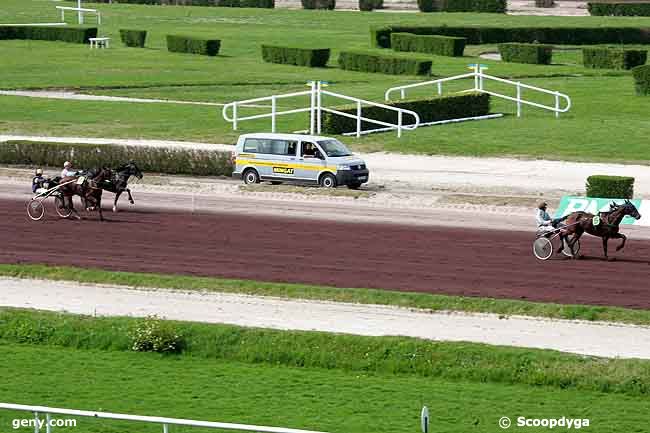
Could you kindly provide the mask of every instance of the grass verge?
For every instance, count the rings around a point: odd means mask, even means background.
[[[0,264],[0,276],[68,281],[97,284],[110,284],[140,288],[152,288],[224,292],[306,299],[385,305],[425,309],[492,313],[503,315],[519,315],[566,319],[575,319],[593,321],[603,321],[650,325],[650,311],[612,307],[542,303],[513,300],[400,292],[384,290],[359,288],[340,288],[299,284],[278,283],[162,274],[104,271],[100,269],[91,269],[71,267],[28,264]]]
[[[277,366],[338,370],[356,373],[460,380],[482,383],[517,384],[634,395],[650,395],[650,361],[609,359],[573,355],[559,352],[494,346],[471,343],[438,342],[402,337],[371,337],[315,332],[284,331],[175,321],[166,323],[182,342],[180,355],[167,355],[182,359],[188,357]],[[94,317],[28,310],[0,309],[0,342],[123,352],[131,352],[133,345],[132,334],[148,319]]]

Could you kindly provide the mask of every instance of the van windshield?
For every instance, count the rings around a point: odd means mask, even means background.
[[[324,151],[329,157],[341,157],[353,155],[352,154],[349,149],[342,143],[334,139],[328,140],[318,141],[318,143]]]

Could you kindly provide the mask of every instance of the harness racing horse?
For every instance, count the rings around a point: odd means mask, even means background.
[[[136,176],[140,181],[144,175],[137,166],[135,162],[131,161],[120,166],[111,172],[111,176],[99,184],[100,187],[105,190],[115,194],[113,209],[113,212],[117,212],[117,203],[121,194],[127,192],[130,204],[134,204],[134,200],[128,187],[128,181],[131,176]]]
[[[565,235],[574,234],[573,238],[569,241],[569,245],[572,251],[576,242],[585,232],[591,235],[602,238],[605,259],[609,261],[608,254],[608,239],[622,239],[621,244],[617,246],[616,251],[619,251],[624,248],[627,237],[619,232],[619,225],[625,216],[630,216],[637,220],[641,218],[641,216],[634,204],[628,199],[622,204],[611,203],[609,212],[600,212],[598,217],[590,213],[582,211],[573,212],[566,219],[567,227],[563,229]]]
[[[75,215],[77,219],[81,219],[73,204],[73,196],[78,195],[81,199],[86,211],[99,210],[100,221],[104,221],[101,205],[102,190],[98,185],[106,179],[110,177],[110,170],[103,168],[102,169],[90,170],[82,183],[75,182],[80,178],[76,176],[62,178],[59,182],[59,190],[63,198],[63,203],[65,208],[71,210]]]

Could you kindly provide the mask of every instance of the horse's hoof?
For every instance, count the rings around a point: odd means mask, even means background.
[[[112,209],[112,210],[115,214],[117,212],[117,208],[114,206]]]
[[[132,201],[131,199],[130,204],[133,205],[134,203],[133,199]]]

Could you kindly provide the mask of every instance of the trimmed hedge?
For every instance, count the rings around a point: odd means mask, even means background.
[[[483,115],[490,112],[490,95],[482,93],[465,93],[467,94],[414,100],[402,100],[385,104],[395,107],[415,111],[420,117],[421,123]],[[323,116],[323,130],[325,134],[339,134],[356,131],[356,119],[325,112]],[[364,117],[397,124],[397,113],[378,107],[371,106],[362,108],[362,113]],[[356,104],[336,108],[337,110],[356,115]],[[381,128],[381,126],[367,122],[362,122],[362,130]],[[410,116],[404,118],[404,122],[411,122]]]
[[[371,11],[375,9],[382,9],[383,7],[383,0],[359,0],[359,9],[362,11]]]
[[[146,39],[147,31],[141,30],[135,30],[119,29],[121,39],[124,44],[129,47],[133,47],[144,48]]]
[[[275,4],[274,0],[112,0],[113,3],[143,4],[152,5],[171,5],[194,6],[223,7],[237,7],[260,8],[274,8]],[[111,0],[93,0],[97,3],[110,3]],[[71,2],[75,0],[67,0]]]
[[[650,65],[643,66],[638,66],[632,69],[632,73],[635,81],[635,88],[637,95],[644,96],[650,96]]]
[[[596,175],[592,175],[587,178],[586,189],[586,195],[589,197],[605,198],[622,199],[632,199],[635,179],[634,177]]]
[[[583,62],[584,66],[589,68],[610,69],[628,69],[645,64],[647,59],[647,50],[598,48],[583,48],[582,52],[583,56]]]
[[[650,16],[650,2],[646,3],[588,3],[588,8],[590,15],[595,16]]]
[[[60,168],[62,161],[73,160],[76,167],[93,168],[106,166],[114,167],[131,160],[136,161],[141,171],[171,174],[179,174],[205,176],[232,176],[232,166],[229,152],[172,148],[163,148],[136,146],[54,143],[47,143],[24,141],[10,141],[5,143],[0,143],[0,164],[51,167]]]
[[[410,58],[393,56],[387,56],[361,52],[348,52],[344,51],[339,54],[338,62],[341,69],[367,72],[391,74],[396,75],[430,75],[432,62],[427,59]]]
[[[462,38],[443,36],[416,35],[408,33],[391,33],[391,46],[396,51],[420,52],[438,55],[459,57],[463,55],[467,38]]]
[[[220,40],[205,39],[193,37],[173,35],[166,35],[168,52],[176,52],[215,56],[218,54],[220,47]]]
[[[542,8],[550,8],[554,6],[555,5],[555,1],[553,0],[535,0],[535,7]]]
[[[421,12],[475,12],[498,13],[505,13],[507,8],[507,0],[418,0],[418,7]]]
[[[502,60],[506,62],[536,64],[550,64],[552,59],[552,46],[536,44],[508,43],[498,45]]]
[[[320,49],[315,49],[299,48],[262,45],[262,56],[264,61],[274,63],[287,64],[300,66],[317,67],[325,67],[330,57],[330,48]]]
[[[619,44],[650,44],[650,27],[645,28],[625,27],[596,27],[588,28],[564,27],[560,28],[542,27],[525,27],[515,28],[493,27],[458,27],[442,26],[433,27],[409,26],[373,27],[370,32],[372,47],[391,48],[390,34],[396,32],[423,35],[441,35],[467,38],[467,44],[493,44],[514,42],[529,43],[538,42],[544,44],[579,45],[588,45],[614,43]]]
[[[301,2],[303,9],[308,9],[312,10],[315,9],[319,9],[334,10],[336,5],[336,0],[301,0]]]
[[[84,44],[89,42],[89,38],[97,37],[98,32],[98,28],[68,27],[32,26],[0,26],[0,40],[36,40],[59,41]]]

